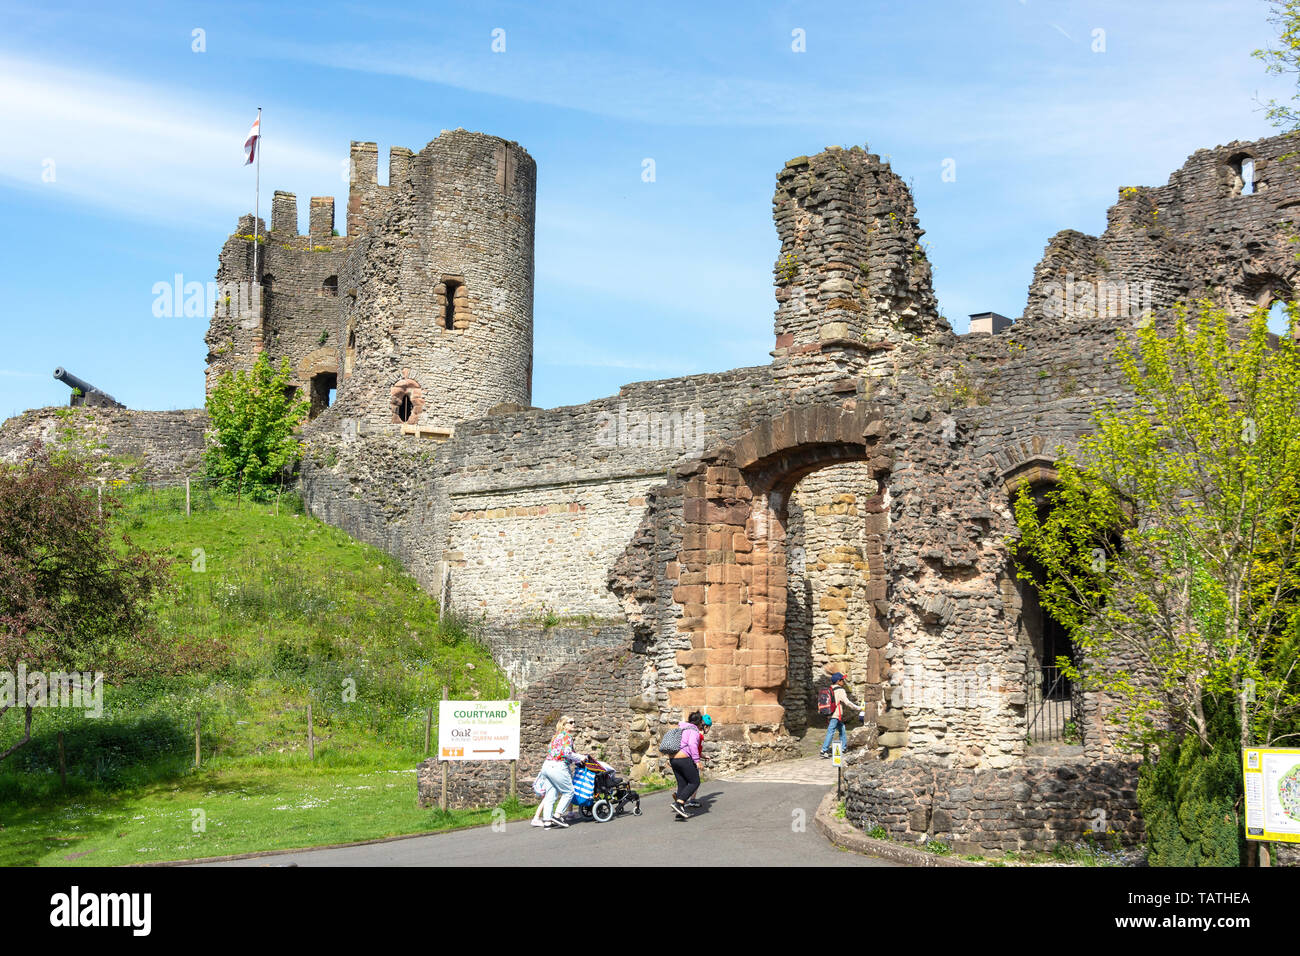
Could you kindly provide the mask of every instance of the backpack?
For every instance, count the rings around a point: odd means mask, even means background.
[[[659,744],[659,753],[669,756],[674,756],[681,750],[682,740],[682,728],[678,727],[674,727],[665,733]]]
[[[834,689],[833,687],[827,687],[818,691],[817,700],[817,710],[819,715],[829,717],[834,715],[836,708]]]

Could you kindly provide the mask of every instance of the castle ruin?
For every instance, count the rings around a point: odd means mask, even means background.
[[[1096,405],[1129,400],[1111,355],[1118,331],[1165,318],[1177,302],[1206,296],[1240,314],[1293,296],[1299,270],[1291,242],[1300,189],[1286,136],[1197,151],[1162,187],[1124,187],[1099,238],[1067,230],[1051,239],[1014,325],[988,315],[988,334],[956,335],[938,311],[911,194],[886,161],[857,147],[794,158],[778,173],[773,208],[781,249],[773,271],[776,303],[771,364],[624,386],[617,395],[555,410],[531,407],[533,256],[536,165],[518,144],[457,129],[416,152],[392,150],[388,186],[377,185],[375,144],[353,143],[347,236],[335,235],[333,199],[312,198],[309,235],[298,236],[295,197],[278,192],[257,260],[247,215],[220,252],[221,297],[208,333],[208,383],[264,353],[291,361],[295,386],[312,399],[300,488],[312,513],[397,556],[428,590],[481,623],[498,661],[522,692],[526,737],[541,741],[557,713],[572,713],[607,760],[641,773],[659,767],[653,741],[690,709],[714,715],[713,764],[733,767],[794,753],[819,687],[838,669],[876,713],[847,769],[849,816],[903,839],[946,839],[963,848],[1020,849],[1078,837],[1101,805],[1118,831],[1137,834],[1132,765],[1116,748],[1104,701],[1075,690],[1064,695],[1080,742],[1065,746],[1059,725],[1033,740],[1052,662],[1069,647],[1008,558],[1015,490],[1051,486],[1057,453],[1087,431]],[[116,418],[92,421],[112,449],[134,441],[160,474],[201,445],[201,415],[142,446]],[[48,410],[35,410],[0,427],[0,456],[47,431]],[[464,801],[504,787],[502,769],[457,767],[453,791]],[[420,766],[421,798],[432,797],[436,766]],[[113,412],[122,420],[173,413]]]

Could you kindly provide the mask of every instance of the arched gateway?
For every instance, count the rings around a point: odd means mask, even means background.
[[[794,408],[746,433],[730,447],[703,458],[699,469],[682,486],[682,531],[676,563],[679,578],[671,597],[682,610],[676,632],[689,640],[689,647],[676,652],[685,686],[669,691],[670,704],[684,711],[705,706],[719,723],[743,731],[751,744],[784,731],[784,693],[787,687],[789,655],[785,630],[787,597],[786,528],[790,495],[799,479],[823,467],[849,461],[865,461],[873,480],[887,476],[893,460],[881,443],[881,418],[868,407],[811,406]],[[881,494],[862,504],[864,532],[875,548],[866,556],[871,570],[868,598],[885,601],[881,546],[889,517]],[[886,632],[875,623],[883,647]]]

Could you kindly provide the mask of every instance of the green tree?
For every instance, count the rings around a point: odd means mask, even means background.
[[[1278,75],[1295,74],[1300,82],[1300,0],[1277,0],[1271,4],[1269,20],[1277,29],[1279,34],[1277,44],[1268,48],[1255,50],[1252,55],[1264,62],[1267,72]],[[1300,130],[1300,110],[1288,103],[1270,99],[1265,105],[1267,116],[1272,123],[1286,131]],[[1300,92],[1291,97],[1291,104],[1300,99]]]
[[[291,382],[291,368],[287,358],[274,370],[265,353],[260,353],[251,371],[234,371],[221,376],[208,398],[207,409],[212,425],[212,441],[204,456],[208,474],[224,489],[238,493],[247,491],[257,497],[269,492],[298,461],[303,448],[295,433],[307,415],[308,402],[295,398]]]
[[[1021,538],[1014,546],[1018,556],[1032,555],[1047,572],[1038,582],[1043,605],[1069,630],[1078,662],[1060,661],[1083,689],[1104,692],[1117,704],[1111,716],[1132,748],[1194,735],[1207,752],[1216,744],[1207,710],[1231,709],[1240,746],[1278,744],[1295,736],[1300,704],[1296,667],[1300,614],[1300,350],[1291,338],[1269,336],[1265,312],[1255,311],[1244,337],[1231,335],[1227,313],[1202,302],[1190,317],[1181,309],[1167,338],[1153,326],[1138,331],[1136,341],[1125,338],[1117,354],[1134,402],[1124,409],[1112,404],[1094,413],[1094,430],[1058,461],[1059,485],[1045,494],[1045,508],[1025,491],[1014,504]]]
[[[33,689],[17,686],[16,669],[21,664],[29,671],[94,672],[148,674],[165,672],[170,664],[168,647],[155,644],[147,626],[152,597],[169,582],[168,560],[133,546],[127,537],[114,535],[110,523],[115,503],[110,495],[101,500],[91,491],[88,464],[68,454],[53,454],[39,447],[20,465],[0,468],[0,672],[8,674],[14,693],[0,700],[0,719],[11,709],[22,706],[26,714],[24,738],[0,754],[0,761],[31,739]]]

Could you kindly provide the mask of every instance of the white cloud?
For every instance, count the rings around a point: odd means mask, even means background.
[[[213,215],[225,217],[251,206],[254,172],[243,167],[242,147],[256,110],[186,91],[170,91],[98,73],[76,71],[0,53],[0,124],[9,134],[0,139],[0,186],[49,191],[54,196],[114,209],[135,217],[172,224],[211,223]],[[308,143],[281,140],[275,143],[273,165],[269,154],[263,161],[278,182],[337,176],[346,147],[334,154]],[[269,218],[269,189],[262,205],[262,218]]]

